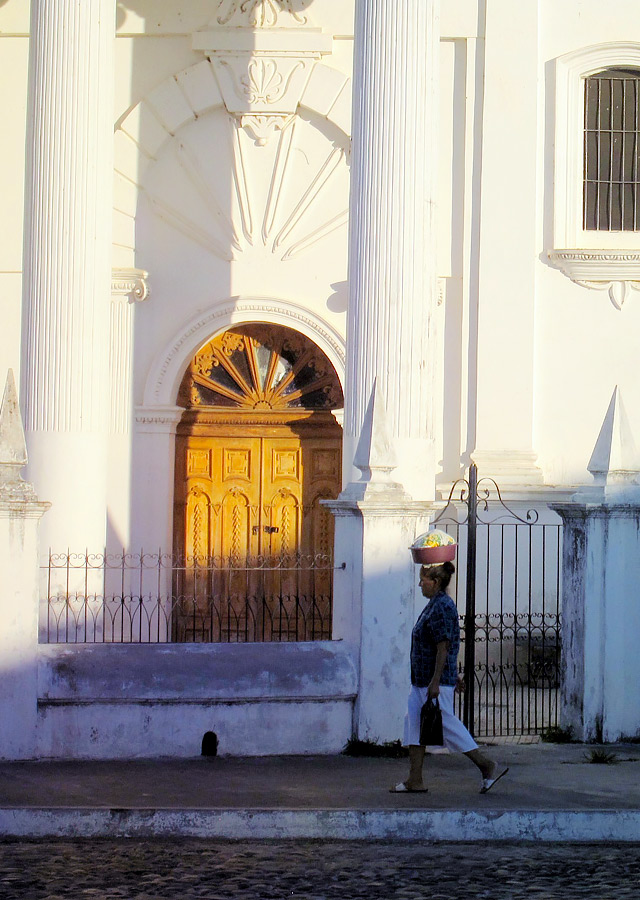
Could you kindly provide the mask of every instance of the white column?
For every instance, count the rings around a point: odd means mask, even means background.
[[[344,454],[346,482],[352,480],[353,456],[375,377],[388,409],[390,433],[398,455],[397,480],[418,500],[433,497],[435,469],[432,438],[436,425],[433,421],[435,375],[439,361],[430,343],[437,298],[435,221],[439,21],[439,0],[361,0],[356,4],[354,93],[350,244],[350,293],[347,335],[347,371]]]
[[[114,0],[32,0],[29,121],[24,269],[22,400],[29,455],[29,476],[39,495],[52,502],[52,510],[42,523],[41,544],[45,548],[100,551],[105,540],[109,382],[108,371],[112,182]]]

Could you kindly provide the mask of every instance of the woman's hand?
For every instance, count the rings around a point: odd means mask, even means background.
[[[440,690],[440,683],[432,680],[428,686],[428,699],[434,699],[439,696]]]

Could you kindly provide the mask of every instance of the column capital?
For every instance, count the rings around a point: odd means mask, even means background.
[[[146,270],[131,268],[117,268],[112,270],[111,279],[111,293],[113,298],[126,298],[133,302],[142,302],[148,299],[151,292],[148,280],[149,274]]]

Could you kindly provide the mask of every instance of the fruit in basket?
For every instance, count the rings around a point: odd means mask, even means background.
[[[452,536],[441,530],[435,529],[424,533],[417,537],[410,548],[415,563],[428,564],[434,564],[454,560],[458,544]]]

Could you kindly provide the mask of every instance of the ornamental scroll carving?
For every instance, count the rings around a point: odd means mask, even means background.
[[[249,135],[257,146],[261,147],[266,145],[273,134],[278,131],[282,132],[290,125],[293,120],[293,115],[275,115],[249,114],[240,117],[240,125]]]
[[[217,57],[212,61],[219,74],[220,84],[224,86],[227,109],[237,117],[241,127],[251,136],[257,146],[264,146],[275,131],[282,131],[291,121],[299,100],[299,91],[306,81],[309,60],[300,59],[255,57],[247,59]]]
[[[215,22],[221,25],[246,25],[259,28],[278,27],[288,24],[294,24],[303,25],[307,24],[307,17],[297,10],[307,5],[307,2],[298,0],[295,5],[298,9],[294,8],[293,0],[219,0],[219,12]]]
[[[298,61],[291,69],[286,76],[278,71],[276,60],[270,59],[256,58],[249,63],[246,76],[240,79],[240,86],[249,102],[253,104],[259,103],[268,104],[275,103],[286,91],[296,70],[302,66],[302,62]]]
[[[212,63],[226,108],[259,146],[265,145],[274,132],[282,130],[296,113],[315,62],[333,50],[332,36],[310,25],[304,10],[312,0],[220,0],[217,15],[209,25],[209,31],[197,32],[192,36],[193,48],[203,52]]]
[[[273,133],[282,129],[296,112],[312,68],[319,55],[315,54],[279,54],[275,52],[228,53],[221,51],[212,51],[208,54],[215,71],[226,108],[259,146],[264,145]]]
[[[136,301],[141,302],[149,298],[150,291],[148,279],[149,273],[144,270],[129,268],[112,270],[111,292],[113,296],[126,296],[132,301]]]

